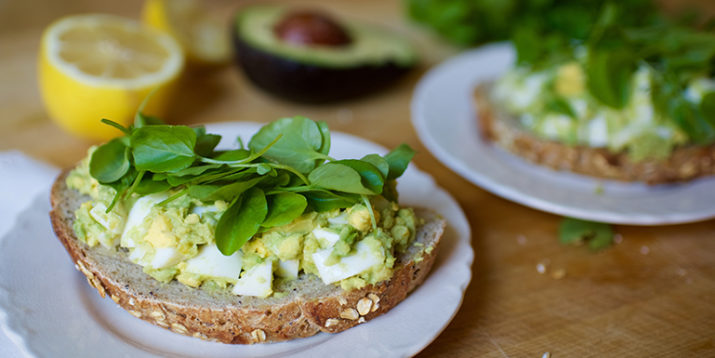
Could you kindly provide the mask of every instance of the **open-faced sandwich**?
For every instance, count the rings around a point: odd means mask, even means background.
[[[181,334],[228,343],[249,343],[272,342],[310,336],[320,332],[340,332],[389,311],[424,280],[433,263],[445,222],[430,210],[398,206],[395,180],[404,172],[414,153],[406,144],[383,156],[372,154],[359,159],[337,160],[329,157],[330,135],[326,124],[301,117],[281,119],[262,127],[244,147],[239,137],[237,150],[215,150],[221,136],[206,133],[203,127],[170,126],[140,115],[129,129],[106,120],[125,134],[91,150],[75,169],[64,172],[53,185],[51,218],[56,233],[77,267],[101,296],[108,296],[132,315]]]
[[[565,38],[557,35],[528,32],[517,33],[514,42],[517,53],[516,65],[495,82],[478,86],[474,92],[480,125],[484,135],[500,146],[533,162],[554,168],[610,179],[656,183],[691,180],[696,177],[715,174],[715,34],[695,31],[666,24],[648,27],[624,28],[619,25],[613,8],[606,7],[601,16],[584,39]]]

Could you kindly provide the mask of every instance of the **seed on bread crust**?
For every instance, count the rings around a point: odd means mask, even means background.
[[[350,320],[354,320],[358,319],[359,316],[358,311],[353,308],[348,308],[340,312],[340,317],[346,319]]]
[[[185,335],[188,333],[186,327],[178,323],[172,323],[171,326],[171,330],[177,333],[179,333]]]
[[[330,318],[325,321],[325,327],[331,327],[339,324],[340,322],[340,320],[335,318]]]
[[[253,338],[254,342],[259,342],[257,343],[264,342],[266,339],[266,335],[264,331],[260,329],[256,329],[251,332],[251,337]]]
[[[373,305],[373,301],[371,299],[367,298],[363,298],[358,301],[357,306],[357,310],[359,314],[364,316],[365,315],[369,313]]]

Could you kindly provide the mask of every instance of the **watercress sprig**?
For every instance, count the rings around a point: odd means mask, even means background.
[[[287,224],[308,210],[322,211],[349,207],[358,203],[368,205],[370,197],[380,195],[391,201],[397,201],[396,179],[403,174],[415,153],[410,147],[404,144],[384,156],[371,154],[359,159],[336,160],[330,157],[330,132],[325,122],[316,122],[304,117],[282,118],[263,127],[252,137],[245,149],[239,137],[239,148],[231,150],[215,150],[222,136],[206,133],[204,126],[194,127],[164,124],[156,118],[145,116],[139,111],[132,126],[127,128],[109,120],[102,120],[125,134],[100,146],[92,153],[89,164],[90,175],[102,184],[113,187],[117,192],[107,211],[111,211],[116,203],[131,196],[167,191],[172,193],[162,204],[169,202],[185,195],[204,202],[223,200],[229,203],[228,209],[219,218],[215,232],[217,246],[224,255],[231,255],[260,230]],[[368,206],[375,227],[374,215]]]

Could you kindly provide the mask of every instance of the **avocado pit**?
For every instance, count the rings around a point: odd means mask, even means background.
[[[275,35],[283,41],[291,44],[305,46],[327,46],[336,47],[349,45],[352,41],[346,30],[337,22],[327,14],[312,10],[301,10],[291,12],[285,15],[282,20],[278,22],[274,28]]]

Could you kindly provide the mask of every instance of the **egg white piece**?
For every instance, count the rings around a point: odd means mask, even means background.
[[[209,244],[203,246],[199,251],[198,255],[186,261],[186,267],[184,271],[205,276],[218,278],[234,282],[239,278],[242,266],[242,258],[240,253],[236,252],[230,256],[226,256],[221,253],[215,244]]]
[[[262,297],[266,297],[272,293],[273,266],[271,261],[268,260],[263,263],[255,266],[249,270],[244,272],[243,276],[234,284],[232,292],[237,295],[242,295]]]
[[[107,230],[111,230],[111,226],[109,218],[106,212],[107,208],[104,204],[100,202],[95,204],[89,212],[89,214],[93,219]]]
[[[328,229],[325,229],[321,227],[318,227],[312,230],[312,234],[318,239],[327,241],[329,243],[328,247],[332,247],[340,238],[339,234],[335,232]]]
[[[152,260],[149,264],[149,266],[156,269],[160,269],[172,266],[176,264],[181,261],[182,257],[178,250],[172,247],[165,247],[161,248],[156,248],[154,256]]]
[[[325,249],[315,252],[312,256],[321,278],[325,284],[328,284],[342,280],[364,272],[373,266],[382,263],[383,255],[370,248],[370,246],[365,243],[361,241],[355,245],[356,252],[348,256],[342,257],[339,262],[332,265],[326,265],[325,263],[332,251],[332,248]]]
[[[343,212],[343,213],[335,217],[328,218],[327,221],[332,225],[336,225],[336,226],[349,224],[348,223],[347,218],[347,213]]]
[[[147,195],[142,197],[137,200],[131,209],[128,215],[126,224],[122,236],[124,236],[132,229],[140,225],[149,214],[152,208],[157,204],[168,198],[168,194],[164,192]]]
[[[209,205],[207,206],[195,206],[191,209],[191,213],[194,213],[202,217],[203,217],[205,213],[214,212],[216,212],[220,210],[214,205]]]
[[[299,260],[290,260],[282,261],[282,260],[278,262],[278,266],[276,271],[276,275],[283,278],[294,279],[298,277],[299,265]]]

